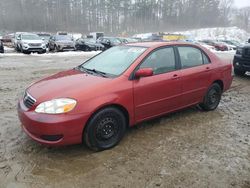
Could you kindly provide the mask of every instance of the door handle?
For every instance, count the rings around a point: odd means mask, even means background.
[[[210,67],[206,67],[206,70],[204,71],[208,72],[211,71]]]
[[[172,78],[172,80],[178,80],[180,77],[176,74],[174,74]]]

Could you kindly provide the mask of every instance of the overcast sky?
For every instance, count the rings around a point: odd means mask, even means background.
[[[234,0],[235,4],[234,2],[235,6],[237,6],[239,8],[243,7],[250,6],[250,0]]]

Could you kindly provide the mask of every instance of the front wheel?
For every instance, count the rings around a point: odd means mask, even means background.
[[[87,125],[83,134],[83,139],[86,145],[91,149],[97,151],[99,151],[111,148],[118,144],[119,142],[123,137],[125,133],[126,129],[126,120],[124,114],[118,109],[111,107],[102,110],[96,113],[91,119]]]
[[[206,94],[206,96],[205,96],[203,101],[200,105],[201,108],[206,111],[210,111],[215,110],[218,106],[220,102],[222,93],[222,89],[219,84],[215,83],[211,85]]]

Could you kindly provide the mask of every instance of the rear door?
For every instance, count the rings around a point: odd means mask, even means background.
[[[178,46],[179,57],[181,64],[182,85],[183,99],[183,103],[186,107],[187,106],[201,102],[207,90],[211,83],[212,69],[210,61],[207,55],[202,51],[198,48],[190,46]]]
[[[154,73],[153,76],[136,79],[133,82],[134,94],[135,116],[137,122],[174,110],[181,106],[181,84],[180,79],[181,75],[176,63],[177,61],[174,48],[172,47],[165,47],[153,51],[150,55],[145,58],[141,64],[138,69],[147,68],[152,68]]]

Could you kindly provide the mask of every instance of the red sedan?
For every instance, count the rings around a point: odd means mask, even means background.
[[[136,43],[114,47],[90,59],[81,65],[72,70],[64,71],[39,81],[32,85],[26,90],[23,98],[19,100],[18,107],[18,112],[22,125],[23,130],[33,139],[43,144],[57,146],[75,144],[84,142],[90,148],[96,150],[102,150],[110,148],[116,145],[122,138],[127,128],[143,121],[147,120],[194,105],[198,105],[206,111],[215,110],[219,104],[223,92],[229,89],[232,82],[232,65],[223,62],[215,55],[206,49],[197,45],[186,43],[151,42],[147,43]]]

